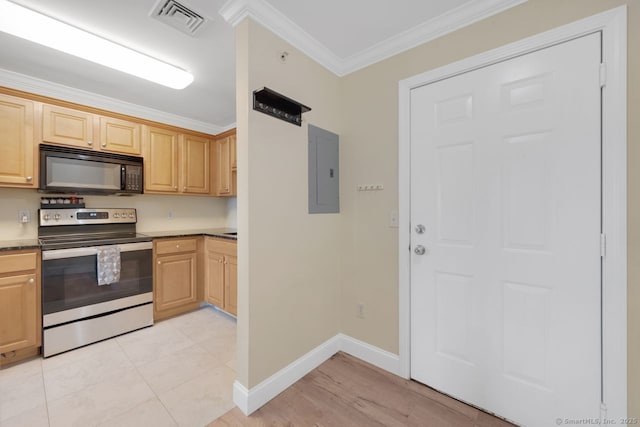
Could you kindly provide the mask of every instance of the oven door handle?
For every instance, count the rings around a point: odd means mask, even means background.
[[[62,259],[96,255],[99,248],[114,246],[115,245],[106,245],[104,246],[99,246],[75,248],[51,250],[46,250],[42,251],[42,259],[43,261],[47,260]],[[152,242],[139,242],[137,243],[132,243],[116,245],[120,248],[120,252],[127,252],[143,250],[152,250]]]

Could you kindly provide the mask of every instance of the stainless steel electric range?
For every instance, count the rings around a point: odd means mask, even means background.
[[[135,209],[40,209],[38,235],[42,249],[42,302],[43,324],[43,356],[47,357],[131,331],[153,325],[152,264],[152,238],[136,232],[137,215]]]

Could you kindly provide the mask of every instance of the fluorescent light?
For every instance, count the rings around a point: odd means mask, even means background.
[[[179,68],[69,25],[5,0],[0,0],[0,31],[73,55],[174,89],[183,89],[193,82],[194,76]]]

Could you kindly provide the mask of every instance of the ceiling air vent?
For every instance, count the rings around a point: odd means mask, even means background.
[[[149,14],[151,16],[177,29],[186,34],[193,36],[205,27],[208,21],[203,14],[198,13],[184,5],[174,0],[160,0]]]

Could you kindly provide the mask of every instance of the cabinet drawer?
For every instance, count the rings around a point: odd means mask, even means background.
[[[180,239],[160,240],[156,241],[156,254],[159,255],[188,252],[195,252],[197,249],[197,238],[190,238],[188,239]]]
[[[205,241],[205,247],[206,251],[210,251],[222,253],[228,255],[236,256],[237,252],[237,243],[235,240],[227,239],[221,239],[213,237],[207,237]]]
[[[27,253],[10,254],[4,255],[0,255],[0,274],[23,271],[35,270],[37,265],[37,252],[29,252]]]

